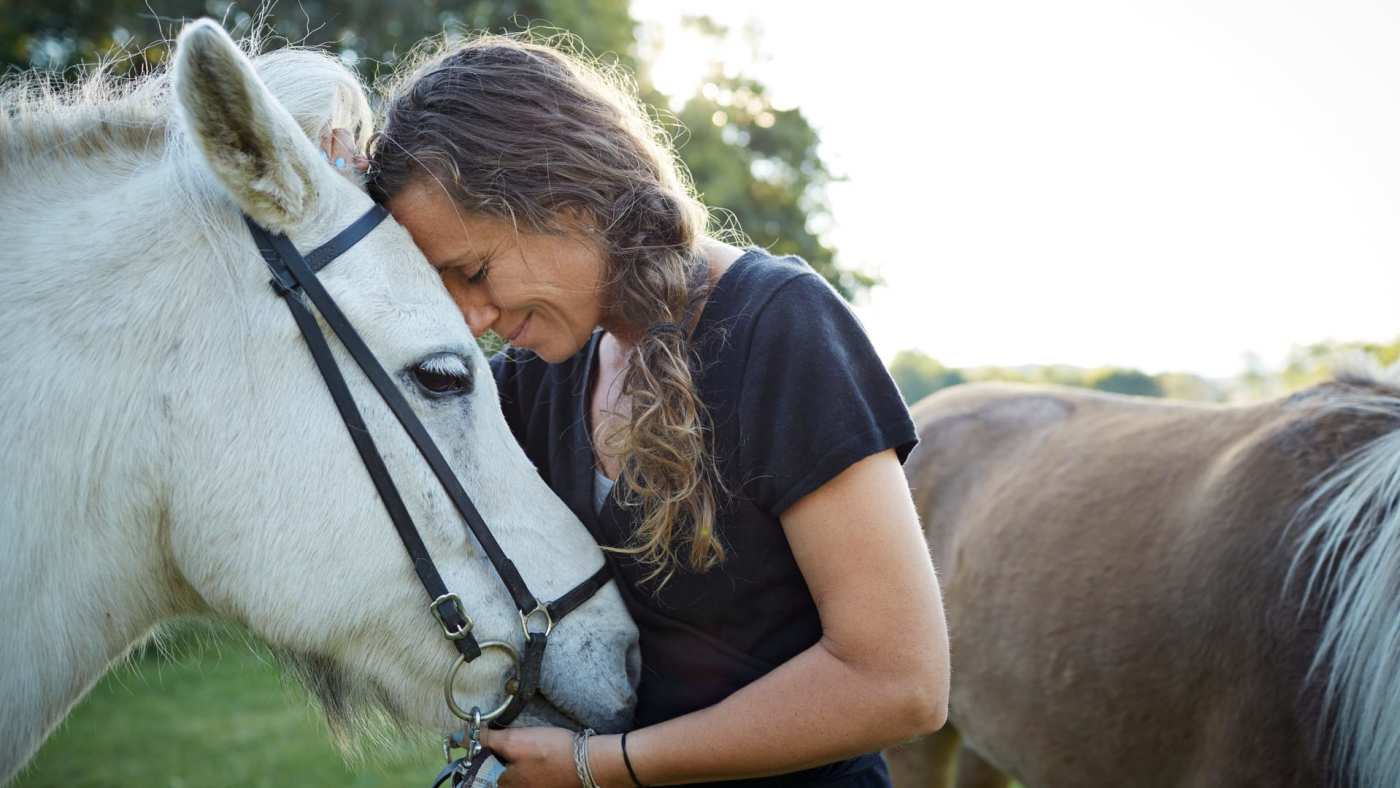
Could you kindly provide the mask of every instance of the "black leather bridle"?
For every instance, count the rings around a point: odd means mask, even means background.
[[[247,216],[243,217],[272,273],[272,288],[282,297],[301,332],[431,602],[428,607],[460,655],[449,673],[445,693],[449,708],[472,729],[484,722],[497,729],[510,724],[539,690],[545,645],[555,623],[586,601],[612,577],[606,565],[552,603],[540,603],[501,548],[427,432],[398,389],[318,279],[315,273],[364,238],[389,215],[384,207],[376,205],[330,240],[303,257],[285,235],[271,233]],[[370,435],[326,339],[305,301],[309,299],[408,433],[481,546],[517,606],[525,639],[523,656],[504,641],[477,641],[472,632],[473,624],[459,597],[447,590]],[[516,664],[516,675],[506,683],[507,701],[491,712],[463,712],[453,699],[452,684],[459,669],[493,647],[506,652]]]

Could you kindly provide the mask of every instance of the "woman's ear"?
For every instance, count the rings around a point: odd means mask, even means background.
[[[210,20],[198,20],[186,26],[179,37],[174,70],[174,82],[179,106],[191,134],[209,167],[246,214],[272,231],[287,231],[307,214],[315,198],[316,167],[325,166],[303,131],[257,76],[250,61],[221,27]]]

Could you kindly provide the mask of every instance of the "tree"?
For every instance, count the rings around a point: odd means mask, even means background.
[[[712,62],[701,91],[687,100],[677,115],[686,132],[679,150],[705,203],[728,213],[748,239],[776,254],[799,254],[848,299],[875,283],[870,276],[838,265],[835,251],[821,237],[818,225],[830,220],[826,188],[835,178],[819,154],[819,135],[799,109],[775,108],[764,85],[750,76],[729,74],[722,63]],[[722,51],[721,42],[733,33],[706,16],[689,18],[691,27],[716,41],[715,51]],[[659,93],[650,99],[655,106],[664,106]]]
[[[378,64],[394,65],[416,41],[438,34],[460,35],[464,30],[515,31],[540,23],[577,34],[593,52],[618,59],[635,69],[636,26],[625,0],[591,0],[587,5],[557,0],[469,0],[451,3],[429,0],[402,2],[303,0],[262,17],[229,0],[109,0],[105,3],[14,0],[0,23],[0,52],[9,67],[59,69],[81,62],[94,62],[117,46],[134,52],[149,48],[147,56],[122,65],[119,70],[140,70],[166,57],[165,40],[174,36],[183,20],[203,16],[219,19],[236,32],[249,30],[261,19],[268,30],[290,41],[313,46],[328,46],[361,67],[363,76],[373,77]]]
[[[947,368],[929,356],[917,350],[906,350],[898,352],[890,364],[889,369],[906,402],[912,404],[940,389],[965,382],[965,378],[959,371]]]

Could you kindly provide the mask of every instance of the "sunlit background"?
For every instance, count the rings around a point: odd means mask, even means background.
[[[1284,369],[1293,350],[1324,341],[1389,343],[1400,331],[1395,298],[1400,280],[1400,238],[1395,221],[1400,183],[1400,12],[1394,4],[1363,2],[1038,2],[878,4],[868,15],[799,2],[707,1],[703,12],[734,30],[754,32],[718,49],[684,27],[683,12],[664,0],[637,0],[632,7],[667,42],[652,66],[657,84],[673,96],[696,89],[701,64],[717,56],[762,80],[778,106],[798,106],[820,135],[822,157],[843,180],[830,186],[830,239],[842,263],[875,273],[884,281],[858,300],[860,313],[884,357],[915,348],[952,367],[1064,364],[1189,372],[1215,379]]]
[[[1327,3],[1253,0],[1141,3],[1108,0],[886,3],[869,9],[792,0],[680,2],[646,0],[341,3],[307,0],[274,8],[270,21],[284,36],[335,48],[368,77],[389,71],[411,43],[432,32],[551,25],[574,32],[591,51],[637,75],[648,103],[670,110],[684,127],[681,150],[709,204],[732,211],[749,239],[779,252],[802,254],[851,296],[878,349],[914,396],[945,382],[992,377],[1068,382],[1136,393],[1214,399],[1260,397],[1320,378],[1335,347],[1361,344],[1387,362],[1400,353],[1393,310],[1400,240],[1392,221],[1400,188],[1400,110],[1394,84],[1400,71],[1400,12],[1391,4],[1350,0]],[[13,65],[67,66],[121,43],[136,51],[186,16],[209,12],[246,31],[250,7],[217,0],[91,4],[8,1],[0,52]]]
[[[992,378],[1058,382],[1129,393],[1215,400],[1260,398],[1320,379],[1334,350],[1356,346],[1387,362],[1400,355],[1400,238],[1394,219],[1400,198],[1400,10],[1380,2],[1221,0],[1157,3],[1104,0],[831,4],[791,0],[678,2],[648,0],[340,3],[304,0],[277,6],[267,21],[288,38],[331,47],[369,79],[389,73],[412,43],[433,32],[551,25],[574,32],[592,52],[636,75],[646,101],[666,112],[702,195],[755,243],[805,257],[849,297],[909,400],[958,381]],[[20,785],[163,785],[398,784],[428,776],[433,746],[411,742],[346,768],[300,695],[282,690],[264,653],[221,631],[196,638],[181,629],[174,659],[147,649],[101,686],[46,748]],[[137,54],[117,68],[137,73],[169,58],[161,40],[185,17],[212,13],[237,33],[252,26],[251,7],[214,0],[0,1],[0,56],[12,67],[67,68],[119,46]]]

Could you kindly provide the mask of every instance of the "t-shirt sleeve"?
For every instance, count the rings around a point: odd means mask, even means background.
[[[739,399],[740,463],[746,495],[775,516],[861,459],[893,447],[901,464],[917,442],[915,429],[904,401],[860,324],[843,299],[816,273],[803,273],[782,284],[755,316]]]

